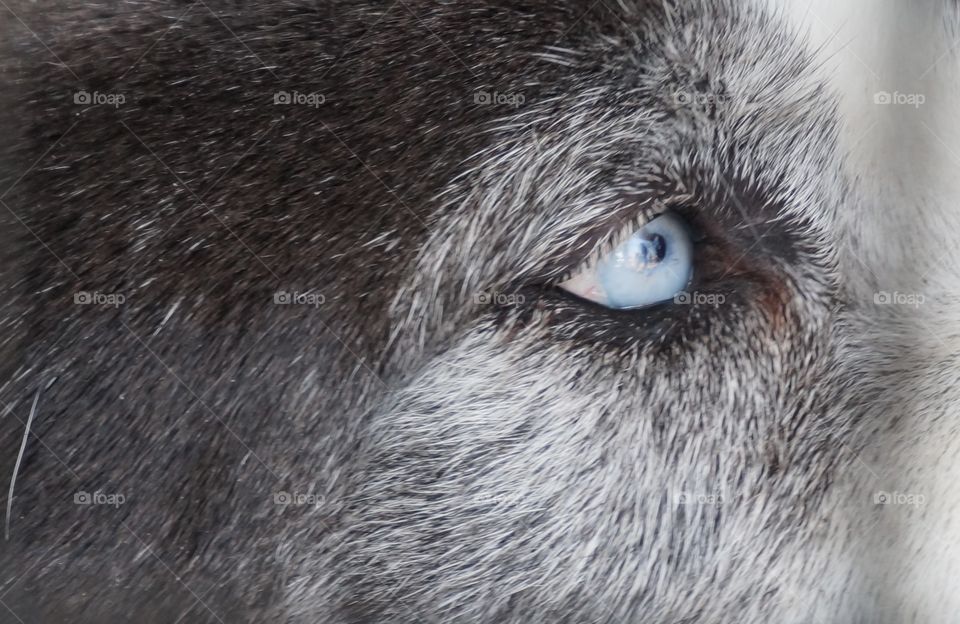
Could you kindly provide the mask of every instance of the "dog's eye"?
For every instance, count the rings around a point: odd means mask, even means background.
[[[644,307],[670,300],[688,286],[692,277],[694,245],[687,227],[681,218],[671,213],[664,213],[649,222],[597,262],[586,266],[559,286],[570,293],[612,309],[627,309]]]

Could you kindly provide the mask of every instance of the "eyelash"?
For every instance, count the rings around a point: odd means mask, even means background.
[[[656,206],[645,207],[636,215],[601,239],[599,243],[594,244],[590,252],[575,259],[573,265],[568,267],[556,278],[549,280],[554,285],[559,284],[569,279],[586,266],[593,266],[659,215],[670,212],[680,217],[688,227],[691,234],[691,239],[694,244],[695,252],[701,244],[707,242],[708,238],[700,221],[699,211],[688,206],[671,206],[658,201]]]
[[[654,218],[668,209],[661,205],[656,207],[652,206],[643,206],[640,211],[629,218],[621,221],[616,227],[612,227],[595,242],[590,246],[589,251],[583,254],[575,254],[565,263],[564,270],[550,279],[551,284],[559,284],[569,279],[584,267],[595,264],[626,240],[635,232],[642,228]]]
[[[694,272],[690,290],[721,290],[720,280],[726,281],[724,270],[711,268],[716,260],[722,268],[727,264],[731,250],[722,236],[722,223],[702,211],[698,206],[677,202],[672,205],[661,203],[626,219],[580,257],[572,259],[569,253],[563,261],[563,271],[555,269],[549,277],[524,284],[518,284],[515,292],[523,295],[526,304],[520,307],[506,305],[500,309],[504,322],[520,328],[537,312],[546,313],[553,319],[546,327],[549,332],[556,332],[557,339],[577,341],[609,341],[611,348],[622,348],[639,340],[667,350],[677,340],[703,331],[699,324],[710,323],[710,315],[690,315],[693,308],[666,303],[640,309],[613,309],[581,298],[558,287],[561,283],[584,266],[587,261],[595,262],[659,214],[669,211],[681,218],[689,229],[694,247]]]

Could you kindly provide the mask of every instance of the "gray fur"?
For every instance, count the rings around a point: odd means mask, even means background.
[[[846,477],[898,392],[887,382],[900,374],[875,336],[915,337],[909,318],[870,305],[850,255],[849,215],[860,203],[839,146],[840,116],[815,54],[781,17],[736,0],[585,2],[385,2],[171,3],[140,0],[115,6],[13,2],[1,59],[9,82],[3,218],[9,245],[3,276],[3,476],[14,470],[32,397],[43,388],[11,502],[10,540],[0,546],[0,601],[18,618],[57,622],[548,622],[744,624],[879,621],[872,546],[856,538],[869,527],[863,481]],[[723,296],[722,305],[667,305],[648,311],[613,312],[575,300],[554,286],[625,233],[667,208],[678,211],[704,231],[693,290]],[[78,106],[72,96],[79,88],[126,95],[122,107]],[[99,489],[125,495],[122,506],[77,506],[74,494]],[[318,107],[273,104],[278,90],[323,94]],[[273,304],[278,290],[323,295],[318,307]],[[117,307],[75,305],[79,291],[124,294]],[[310,505],[277,504],[279,493],[305,495]],[[493,105],[476,98],[481,91],[513,98]],[[508,296],[508,305],[483,303],[490,293]]]

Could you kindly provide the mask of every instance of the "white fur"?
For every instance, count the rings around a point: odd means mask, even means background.
[[[794,2],[789,0],[770,0],[809,35],[811,45],[823,47],[824,73],[841,96],[842,140],[863,201],[845,218],[845,276],[866,307],[877,292],[921,295],[925,302],[916,306],[892,306],[865,330],[877,348],[876,363],[889,380],[898,379],[897,388],[876,388],[883,402],[861,433],[863,449],[844,476],[849,482],[837,505],[853,503],[851,522],[859,542],[860,589],[846,594],[850,616],[872,622],[939,624],[956,623],[960,609],[960,417],[960,372],[957,355],[960,350],[960,254],[956,233],[960,230],[960,46],[957,28],[958,4],[944,1],[855,0]],[[874,96],[879,92],[923,95],[920,106],[876,104]],[[902,493],[924,503],[915,505],[873,505],[873,497],[877,491]]]

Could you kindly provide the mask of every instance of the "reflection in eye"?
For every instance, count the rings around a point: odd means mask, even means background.
[[[559,286],[580,297],[614,309],[640,308],[669,300],[686,288],[692,278],[693,266],[693,244],[684,222],[674,214],[665,213],[652,220],[594,265],[587,266]]]

